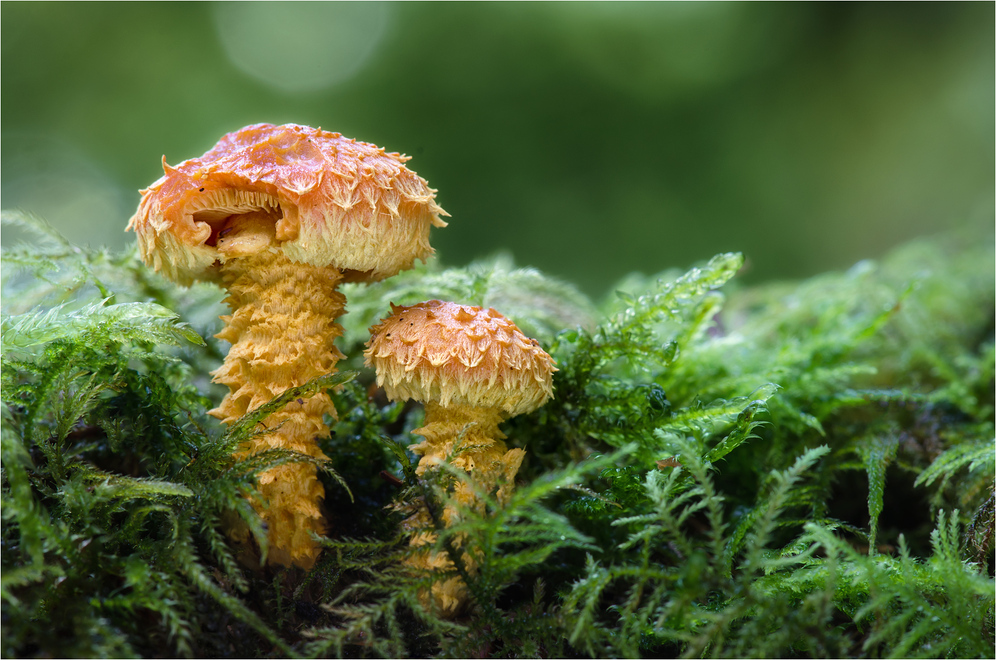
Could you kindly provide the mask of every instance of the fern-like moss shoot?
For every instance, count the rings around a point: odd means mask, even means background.
[[[226,394],[209,376],[225,358],[214,285],[178,289],[150,271],[133,252],[117,254],[73,246],[35,217],[3,214],[33,242],[3,251],[0,587],[3,657],[990,657],[996,655],[994,347],[994,253],[992,236],[944,236],[909,244],[877,260],[803,281],[747,286],[737,280],[743,256],[724,253],[686,270],[627,277],[605,301],[590,301],[570,285],[498,257],[455,269],[430,264],[365,288],[343,285],[351,306],[337,341],[347,356],[336,375],[303,372],[282,394],[262,380],[230,394],[224,428],[208,414]],[[433,297],[498,308],[557,360],[546,404],[513,417],[458,408],[458,416],[442,422],[441,404],[391,402],[359,355],[369,327],[396,304],[412,305]],[[265,475],[285,468],[309,474],[324,491],[329,527],[312,568],[251,570],[224,525],[240,526],[259,548],[269,547]],[[305,452],[271,445],[307,405],[338,409],[306,432],[321,437]],[[427,595],[440,584],[453,584],[463,605],[448,611]],[[421,534],[430,552],[423,566],[412,561],[411,536]],[[236,345],[262,327],[224,331]],[[275,359],[242,352],[242,361]],[[414,432],[426,441],[409,449]]]

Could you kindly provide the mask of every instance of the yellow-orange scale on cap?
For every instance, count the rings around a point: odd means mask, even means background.
[[[446,214],[434,201],[435,191],[404,165],[408,158],[334,133],[304,126],[256,124],[226,135],[203,156],[172,167],[163,162],[165,175],[146,189],[128,228],[136,232],[143,261],[184,286],[196,280],[218,281],[230,291],[226,302],[233,311],[219,336],[233,345],[223,365],[212,375],[231,390],[213,414],[228,424],[289,388],[334,371],[341,354],[332,343],[342,330],[334,320],[344,312],[345,298],[336,290],[341,280],[374,281],[388,277],[433,254],[428,239],[431,226],[446,226],[439,216]],[[296,463],[279,467],[260,475],[260,489],[269,506],[258,510],[269,528],[271,563],[310,567],[320,551],[310,532],[323,533],[325,528],[319,505],[324,493],[314,466]],[[315,438],[329,434],[322,415],[336,413],[327,394],[321,393],[302,403],[292,403],[264,421],[273,432],[255,438],[239,449],[243,457],[274,446],[288,448],[325,460]]]
[[[530,412],[543,405],[552,395],[553,360],[537,343],[521,333],[514,323],[494,310],[439,301],[430,301],[407,307],[392,306],[392,315],[371,329],[371,339],[364,354],[367,364],[376,368],[377,382],[392,400],[414,399],[425,404],[425,426],[412,431],[426,439],[410,448],[421,457],[416,472],[420,477],[434,465],[451,457],[451,464],[466,471],[480,490],[497,493],[499,503],[507,502],[514,486],[514,478],[526,453],[521,449],[508,449],[498,425],[507,417]],[[431,599],[445,616],[455,615],[467,601],[466,587],[457,576],[434,583],[424,600]],[[412,546],[424,546],[435,542],[431,521],[426,510],[417,510],[404,524],[413,533]],[[445,554],[426,552],[413,556],[412,565],[425,570],[444,570],[453,568]],[[484,504],[476,499],[474,488],[460,482],[454,490],[455,504],[483,512]],[[449,527],[459,515],[457,506],[448,506],[442,513],[442,521]],[[476,560],[466,552],[462,559],[468,570],[475,570]]]

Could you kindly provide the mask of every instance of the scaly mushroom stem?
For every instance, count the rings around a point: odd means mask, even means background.
[[[215,336],[233,344],[222,366],[213,373],[215,381],[229,386],[230,392],[211,414],[229,424],[292,387],[299,386],[316,377],[334,372],[336,362],[343,357],[332,341],[343,333],[335,319],[344,311],[345,297],[335,289],[343,276],[337,269],[294,262],[276,251],[268,250],[227,260],[221,267],[222,278],[230,294],[226,301],[234,313],[222,317],[227,326]],[[259,477],[259,489],[268,506],[258,512],[269,528],[270,562],[311,568],[320,550],[308,532],[324,533],[325,526],[319,505],[325,494],[313,464],[290,463],[267,471]],[[274,431],[252,438],[241,447],[237,456],[245,457],[270,448],[285,448],[326,460],[315,439],[329,434],[322,415],[337,415],[328,394],[320,392],[306,400],[299,400],[270,415],[263,424]]]
[[[520,449],[509,450],[503,440],[507,437],[497,428],[505,416],[495,409],[455,404],[445,407],[435,402],[427,402],[425,406],[425,425],[411,432],[426,439],[410,449],[421,457],[415,474],[422,477],[428,467],[439,463],[454,454],[451,464],[466,471],[483,492],[492,492],[498,484],[497,499],[503,505],[508,499],[514,486],[514,478],[526,452]],[[459,504],[482,511],[484,503],[478,500],[472,488],[468,484],[461,483],[456,486],[455,499]],[[448,508],[444,520],[449,525],[456,514],[456,509]]]
[[[511,496],[515,476],[525,455],[522,449],[508,449],[503,441],[506,437],[497,427],[505,416],[495,409],[455,404],[444,407],[434,402],[426,402],[425,426],[411,431],[426,438],[423,442],[409,448],[421,457],[415,473],[421,478],[429,468],[452,456],[451,464],[466,471],[478,488],[486,493],[495,493],[499,504],[504,505]],[[451,616],[457,613],[468,599],[467,587],[458,575],[432,584],[431,597],[444,616]],[[447,528],[459,519],[458,505],[483,513],[484,503],[469,484],[462,482],[455,485],[454,504],[447,505],[441,513],[441,519]],[[415,547],[432,544],[436,539],[428,512],[423,510],[418,512],[406,521],[405,526],[414,532],[410,544]],[[408,563],[416,568],[429,571],[452,570],[453,565],[446,553],[430,551],[412,556]],[[476,572],[476,560],[468,553],[463,553],[462,562],[469,573]],[[423,593],[420,597],[426,606],[431,594]],[[463,539],[456,538],[453,545],[458,548],[463,545]]]

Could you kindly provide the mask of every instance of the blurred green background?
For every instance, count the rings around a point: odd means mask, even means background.
[[[355,3],[2,3],[2,204],[46,216],[76,242],[123,247],[133,239],[122,232],[143,188],[161,175],[160,156],[173,163],[202,154],[223,134],[255,121],[316,125],[411,155],[410,166],[439,190],[438,200],[452,216],[449,228],[434,230],[432,242],[446,265],[461,265],[499,250],[599,295],[626,272],[686,265],[725,250],[743,250],[749,260],[748,280],[803,276],[878,255],[911,237],[967,224],[992,228],[994,192],[994,3]]]

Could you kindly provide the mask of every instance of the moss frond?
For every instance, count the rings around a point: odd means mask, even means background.
[[[214,338],[222,293],[208,285],[179,291],[147,270],[134,255],[76,248],[36,217],[5,213],[3,220],[35,241],[3,251],[1,564],[2,655],[25,656],[752,657],[992,657],[994,616],[994,292],[992,242],[951,237],[911,244],[876,262],[798,282],[745,287],[736,281],[743,257],[726,253],[684,272],[628,278],[609,299],[596,305],[572,287],[500,257],[453,269],[425,265],[374,286],[351,286],[342,345],[354,369],[289,390],[224,430],[206,414],[224,394],[208,381],[225,351]],[[558,360],[551,403],[502,425],[509,445],[527,452],[511,499],[487,492],[449,463],[418,478],[410,446],[424,419],[420,406],[387,402],[358,356],[370,326],[397,305],[435,298],[497,308],[539,341]],[[257,475],[276,465],[314,459],[281,449],[239,461],[233,455],[240,442],[265,430],[258,423],[291,400],[327,390],[338,412],[330,437],[319,439],[331,537],[318,540],[324,550],[312,570],[261,568],[260,557],[228,538],[224,530],[241,523],[265,557],[267,531],[254,509]],[[406,512],[457,507],[456,486],[473,489],[480,506],[465,507],[449,528],[436,519],[435,551],[449,554],[453,566],[433,573],[411,568]],[[471,604],[451,620],[418,596],[435,581],[458,574],[467,583]]]

